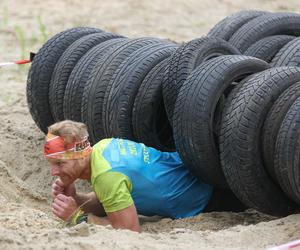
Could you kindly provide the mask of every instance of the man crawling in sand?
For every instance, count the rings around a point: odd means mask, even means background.
[[[201,213],[207,206],[212,195],[213,187],[201,181],[191,174],[183,164],[177,152],[162,152],[151,147],[125,139],[110,138],[101,140],[91,148],[86,126],[82,123],[67,120],[56,123],[49,127],[44,148],[45,157],[50,164],[52,176],[58,176],[52,186],[52,195],[54,200],[52,204],[52,211],[59,218],[74,225],[83,222],[105,225],[111,225],[115,228],[122,229],[127,229],[139,232],[141,231],[138,214],[148,216],[157,215],[176,219],[190,217]],[[78,179],[83,179],[90,182],[94,191],[86,194],[76,192],[74,181]]]

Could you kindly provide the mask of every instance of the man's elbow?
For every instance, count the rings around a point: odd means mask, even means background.
[[[126,229],[137,232],[141,232],[138,216],[135,206],[133,204],[128,207],[115,212],[107,213],[107,217],[109,220],[112,226],[117,229]]]
[[[111,222],[111,226],[112,224],[113,228],[118,229],[125,229],[133,231],[140,233],[141,232],[141,228],[139,224],[132,222],[129,221],[125,223],[115,222]]]

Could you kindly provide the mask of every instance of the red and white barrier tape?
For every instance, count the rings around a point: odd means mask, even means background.
[[[300,239],[298,240],[296,240],[282,245],[275,247],[270,248],[267,250],[287,250],[300,249]]]
[[[35,55],[35,53],[31,52],[30,53],[30,59],[18,60],[19,61],[7,62],[0,63],[0,68],[3,67],[11,65],[17,65],[26,64],[32,62],[33,59]]]
[[[32,61],[30,60],[18,60],[20,61],[8,62],[0,63],[0,68],[6,66],[18,64],[18,65],[23,64],[29,63]]]

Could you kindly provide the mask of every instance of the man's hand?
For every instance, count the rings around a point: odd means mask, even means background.
[[[70,196],[67,196],[63,194],[58,194],[54,200],[52,204],[52,212],[58,217],[65,221],[68,221],[74,213],[78,207],[78,206],[74,198]]]
[[[64,185],[60,178],[59,178],[55,180],[55,181],[52,185],[51,196],[55,199],[57,195],[62,194],[66,195],[67,196],[71,196],[75,198],[76,194],[76,188],[74,183],[73,183],[66,187]]]

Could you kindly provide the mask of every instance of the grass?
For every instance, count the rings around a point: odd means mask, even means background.
[[[288,6],[283,5],[279,5],[277,8],[278,11],[283,11],[284,12],[289,11],[293,11],[293,9],[292,9]]]
[[[95,15],[95,11],[94,9],[90,9],[89,12],[83,15],[77,16],[75,20],[74,18],[73,25],[75,27],[79,27],[90,26],[91,24],[91,17]]]
[[[74,27],[81,27],[88,26],[88,25],[90,22],[90,17],[87,15],[83,15],[85,16],[81,16],[76,19],[73,23]]]
[[[6,5],[3,9],[2,25],[2,30],[6,30],[8,25],[8,9]]]
[[[9,104],[11,102],[12,98],[10,95],[5,95],[3,98],[3,100],[5,104]]]
[[[22,198],[18,196],[14,198],[14,202],[20,204],[22,203]]]
[[[39,26],[40,36],[40,40],[43,44],[44,43],[48,40],[48,36],[46,32],[46,27],[44,23],[42,21],[41,17],[39,16],[38,15],[37,19]]]
[[[25,29],[24,31],[23,27],[17,25],[14,29],[14,33],[20,49],[20,59],[29,59],[29,50],[28,45],[33,46],[33,44],[38,44],[40,48],[48,39],[48,36],[46,26],[43,22],[41,17],[39,15],[36,19],[38,24],[38,31],[37,33],[33,33],[32,32],[31,37],[27,37],[26,34]],[[29,68],[24,65],[19,65],[18,68],[19,71],[23,71]]]
[[[27,56],[25,55],[26,53],[26,38],[24,30],[19,26],[15,26],[15,32],[17,39],[20,49],[21,53],[21,58],[23,59]]]

